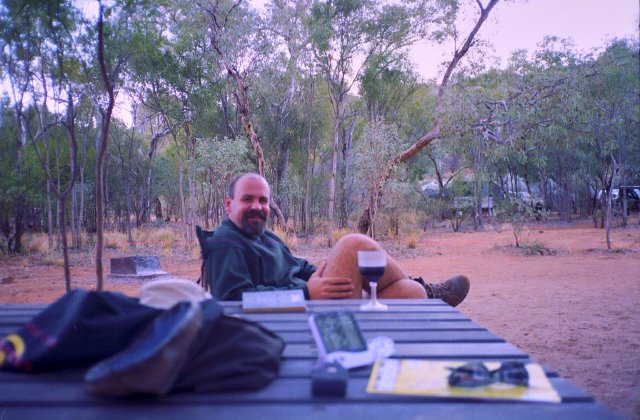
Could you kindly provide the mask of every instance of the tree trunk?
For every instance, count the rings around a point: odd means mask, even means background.
[[[342,128],[341,143],[341,155],[342,159],[340,159],[338,167],[340,176],[339,177],[340,181],[339,186],[340,198],[338,206],[338,228],[341,229],[347,227],[348,223],[347,194],[347,165],[346,161],[347,151],[347,139],[346,141],[347,134],[345,128]]]
[[[621,200],[622,208],[622,226],[625,227],[628,225],[628,214],[627,189],[627,188],[622,186],[626,186],[626,176],[623,176],[621,180],[622,185],[619,190],[619,200]]]
[[[48,231],[48,243],[49,251],[52,251],[54,247],[53,240],[53,225],[52,202],[52,189],[51,180],[49,176],[47,176],[46,184],[47,200],[47,209]],[[50,175],[50,156],[49,149],[48,140],[44,140],[46,154],[45,161],[45,173]]]
[[[179,180],[178,178],[179,185],[180,209],[181,209],[182,221],[184,225],[184,235],[185,241],[188,237],[188,233],[187,212],[186,206],[183,186],[184,182],[184,165],[182,157],[180,153],[180,148],[177,139],[174,134],[174,140],[176,144],[177,151],[176,155],[178,160]]]
[[[306,160],[305,183],[305,190],[303,210],[303,230],[307,235],[310,231],[311,227],[310,201],[311,187],[311,182],[313,167],[313,162],[311,156],[312,132],[313,113],[314,109],[313,109],[315,93],[315,82],[312,78],[309,95],[309,107],[307,124],[308,124],[306,148]]]
[[[112,82],[107,73],[104,55],[103,32],[103,6],[99,1],[98,36],[97,55],[104,87],[109,98],[106,110],[101,113],[101,122],[96,160],[96,244],[95,248],[96,286],[96,291],[102,291],[104,283],[103,274],[104,219],[104,205],[103,170],[105,157],[108,147],[110,122],[113,109],[115,104],[114,89]]]
[[[23,175],[24,153],[24,146],[26,143],[27,130],[25,118],[22,111],[22,97],[15,105],[17,125],[16,146],[15,177],[18,182],[22,179]],[[14,220],[14,234],[13,247],[9,246],[9,253],[20,253],[22,250],[22,243],[21,239],[24,231],[24,201],[25,203],[24,193],[20,192],[16,197],[13,208],[15,217]],[[22,93],[26,90],[26,85]]]
[[[479,231],[482,227],[482,213],[481,208],[482,202],[481,191],[480,178],[477,172],[474,175],[474,216],[473,214],[474,220],[474,231]]]
[[[332,167],[329,182],[328,207],[327,216],[327,246],[330,247],[333,245],[332,237],[334,229],[334,214],[337,170],[339,143],[339,129],[341,118],[341,103],[336,103],[336,112],[334,116],[332,155]]]
[[[71,278],[69,265],[68,248],[66,232],[65,211],[65,195],[60,195],[58,199],[58,208],[60,224],[60,231],[62,246],[64,265],[65,291],[67,292],[71,291]]]
[[[79,177],[80,175],[80,203],[79,222],[80,232],[82,233],[83,229],[85,226],[85,190],[84,173],[86,166],[87,153],[86,152],[86,142],[84,143],[84,149],[80,166]]]
[[[131,222],[132,207],[131,198],[131,184],[128,174],[124,180],[125,185],[126,205],[127,213],[125,218],[127,235],[127,239],[129,243],[133,242]]]
[[[285,140],[286,144],[282,146],[283,152],[279,162],[276,178],[276,182],[278,190],[278,196],[280,199],[280,205],[279,205],[283,215],[285,223],[291,217],[289,192],[288,187],[288,177],[290,153],[290,149],[288,140]]]
[[[546,208],[549,202],[548,197],[548,187],[547,189],[548,180],[544,168],[539,169],[539,175],[541,190],[541,197]]]
[[[71,222],[70,222],[72,242],[72,249],[79,249],[79,235],[77,229],[77,207],[76,188],[74,184],[74,188],[71,191],[71,203],[70,208]]]
[[[188,178],[189,196],[189,211],[188,220],[187,239],[188,243],[192,243],[194,238],[193,237],[195,231],[196,209],[196,189],[194,179],[194,169],[192,163],[189,168],[187,174]]]
[[[61,190],[60,170],[59,159],[59,155],[57,141],[54,144],[54,153],[56,164],[56,183],[55,188],[56,194],[58,197]],[[60,210],[60,202],[56,200],[56,228],[57,232],[56,241],[56,250],[59,251],[62,245],[61,241],[61,237]]]
[[[350,194],[351,190],[350,185],[350,176],[353,132],[358,115],[357,111],[353,113],[353,117],[348,129],[343,137],[342,158],[342,181],[340,213],[340,228],[346,228],[348,225],[350,205]]]
[[[618,170],[617,166],[617,162],[613,155],[611,155],[611,175],[609,179],[607,193],[607,212],[605,220],[606,237],[607,247],[608,251],[612,249],[611,234],[610,236],[612,213],[611,215],[612,207],[612,189],[613,179]]]

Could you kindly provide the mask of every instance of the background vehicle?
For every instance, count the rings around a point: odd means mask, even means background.
[[[612,187],[611,192],[612,203],[616,204],[618,200],[619,196],[619,189],[617,188],[613,188]],[[596,197],[599,201],[601,199],[604,192],[604,190],[598,190]]]
[[[627,193],[626,194],[627,206],[628,209],[633,209],[640,210],[640,186],[620,186],[618,190],[619,192],[618,196],[616,199],[618,205],[622,206],[623,198],[623,194]]]

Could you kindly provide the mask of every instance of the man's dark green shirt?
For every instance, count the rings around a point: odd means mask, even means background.
[[[249,235],[240,229],[230,220],[225,220],[212,236],[207,239],[204,262],[207,266],[209,286],[213,296],[220,300],[241,300],[243,291],[261,291],[295,289],[302,289],[306,299],[310,299],[306,283],[317,268],[305,260],[294,256],[280,238],[270,231],[265,230],[263,234],[256,236]]]

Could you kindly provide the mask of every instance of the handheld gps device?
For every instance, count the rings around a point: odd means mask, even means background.
[[[319,352],[319,361],[321,364],[337,362],[347,369],[368,365],[374,363],[374,357],[370,351],[354,316],[351,312],[339,311],[331,312],[314,313],[310,315],[309,320],[310,327]]]

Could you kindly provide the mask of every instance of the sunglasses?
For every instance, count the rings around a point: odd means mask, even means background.
[[[511,361],[502,363],[499,368],[491,371],[482,363],[476,362],[466,364],[456,368],[448,368],[451,372],[448,378],[448,382],[450,386],[465,387],[479,387],[499,382],[513,385],[524,386],[528,386],[529,376],[523,362]]]

